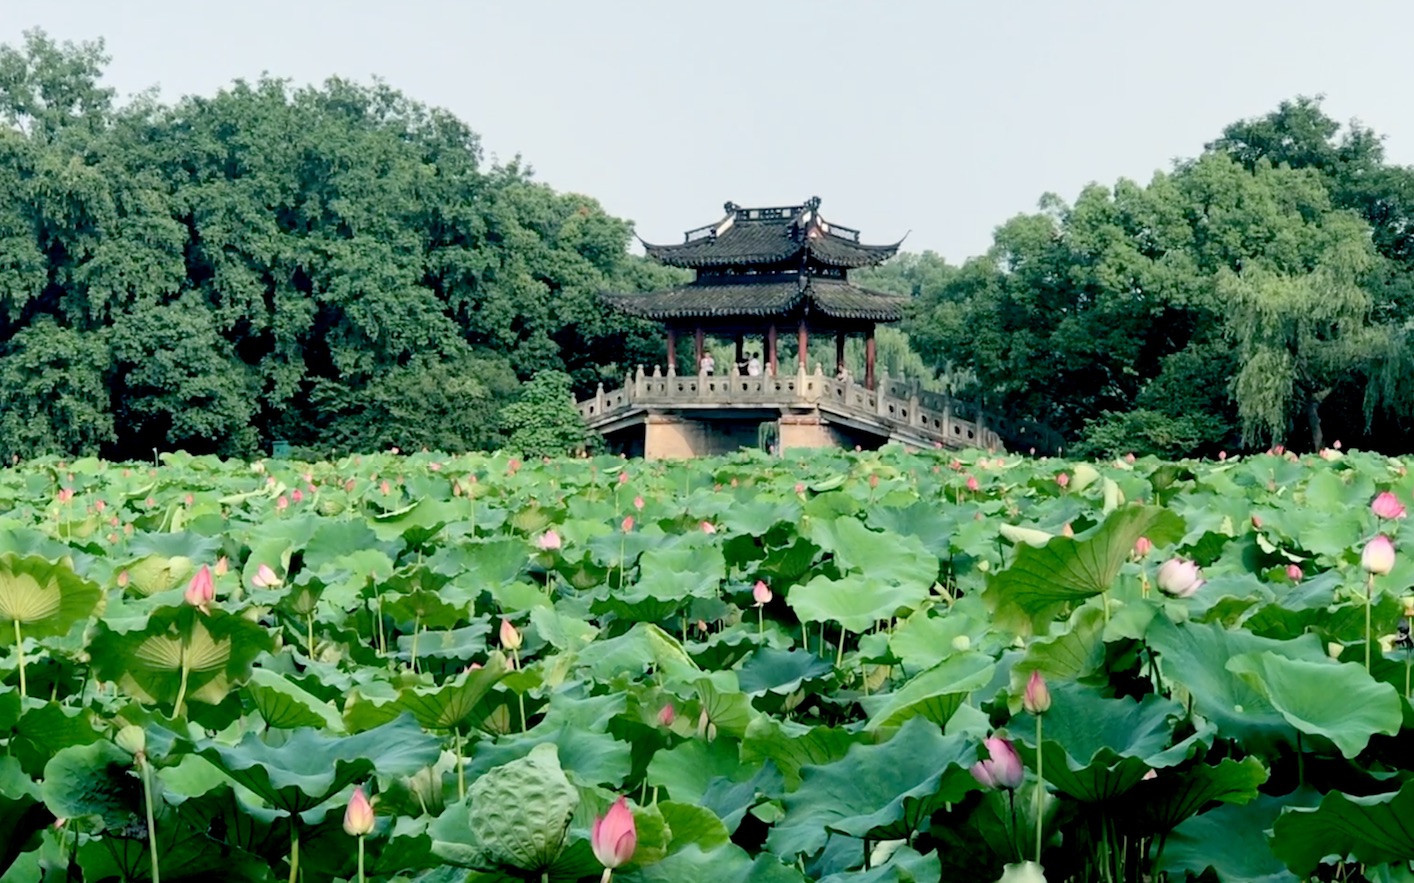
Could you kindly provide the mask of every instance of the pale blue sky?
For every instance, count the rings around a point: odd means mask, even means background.
[[[450,109],[483,137],[488,153],[504,159],[520,152],[554,188],[589,193],[651,241],[677,241],[682,231],[716,219],[725,200],[751,205],[786,204],[819,194],[825,217],[863,230],[867,241],[892,241],[911,229],[905,248],[937,250],[953,261],[986,250],[994,227],[1052,190],[1070,201],[1087,182],[1149,177],[1176,157],[1194,155],[1230,121],[1271,111],[1283,98],[1324,92],[1327,112],[1342,121],[1355,117],[1385,134],[1391,159],[1414,164],[1414,116],[1410,116],[1408,42],[1414,30],[1414,3],[1298,0],[1151,2],[907,2],[824,0],[441,2],[433,0],[255,0],[221,4],[175,0],[0,0],[0,41],[17,43],[23,30],[38,25],[59,39],[107,39],[110,84],[126,94],[159,84],[165,98],[211,93],[234,80],[269,73],[307,84],[335,74],[364,81],[378,75],[413,98]]]

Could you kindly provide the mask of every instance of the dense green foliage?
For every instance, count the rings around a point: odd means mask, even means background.
[[[651,327],[606,314],[593,300],[601,289],[636,290],[674,277],[626,252],[632,228],[585,197],[555,193],[518,164],[486,166],[475,134],[448,114],[421,106],[382,84],[367,87],[333,79],[320,88],[293,89],[281,81],[240,82],[214,96],[186,98],[169,107],[144,99],[119,107],[100,81],[104,60],[100,45],[60,45],[35,32],[22,47],[0,49],[0,400],[0,456],[104,452],[119,456],[148,456],[153,449],[253,453],[278,438],[316,450],[495,447],[504,440],[494,416],[518,395],[519,382],[544,369],[567,372],[579,393],[639,362],[661,362],[661,340]]]
[[[1414,604],[1409,462],[1367,453],[1231,457],[1226,462],[1072,461],[890,449],[647,463],[608,457],[518,460],[508,455],[377,454],[324,463],[164,455],[161,467],[41,459],[0,471],[0,880],[147,881],[155,860],[163,880],[354,880],[357,846],[343,824],[357,787],[373,798],[364,879],[448,883],[601,880],[589,842],[593,819],[621,794],[631,801],[638,847],[612,878],[621,883],[921,883],[1034,879],[1037,859],[1050,883],[1399,881],[1411,858],[1411,646],[1400,638]],[[1018,753],[1009,767],[976,767],[1004,743]],[[1394,538],[1385,561],[1361,551],[1377,532]],[[1025,688],[1035,672],[1048,684],[1049,708]]]
[[[1315,451],[1334,438],[1389,450],[1408,450],[1412,438],[1399,420],[1414,411],[1408,338],[1414,311],[1414,169],[1386,164],[1378,136],[1357,124],[1343,130],[1313,100],[1299,99],[1262,118],[1233,124],[1198,157],[1156,175],[1147,186],[1123,179],[1112,187],[1090,186],[1071,205],[1047,195],[1039,213],[1015,217],[998,228],[991,251],[955,267],[930,254],[906,257],[869,275],[871,284],[919,295],[910,331],[915,346],[931,361],[971,372],[994,404],[1049,423],[1092,453],[1206,454],[1277,443]]]

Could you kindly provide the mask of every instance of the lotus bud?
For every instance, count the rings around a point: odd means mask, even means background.
[[[252,584],[258,588],[272,588],[280,586],[282,581],[276,574],[270,566],[266,564],[260,564],[255,575],[252,579]]]
[[[703,737],[709,742],[714,741],[717,733],[717,726],[711,721],[705,708],[700,711],[697,728],[697,733],[699,737]]]
[[[1386,491],[1376,496],[1371,505],[1372,512],[1379,518],[1387,520],[1401,519],[1406,517],[1406,508],[1393,493]]]
[[[1362,567],[1369,573],[1375,575],[1385,575],[1391,571],[1395,562],[1395,550],[1393,544],[1387,536],[1381,534],[1367,543],[1362,552],[1361,559]]]
[[[871,489],[876,489],[879,484],[879,476],[876,474],[871,474],[869,477],[869,485]]]
[[[633,503],[635,510],[640,511],[644,508],[645,504],[644,498],[640,495],[634,498]]]
[[[546,531],[537,539],[537,547],[543,551],[552,551],[561,549],[562,545],[562,541],[560,536],[553,528]]]
[[[1051,706],[1051,697],[1044,679],[1039,671],[1033,670],[1030,675],[1023,696],[1023,706],[1025,710],[1034,715],[1041,715],[1048,711]]]
[[[373,808],[363,790],[362,786],[357,786],[347,807],[343,822],[343,828],[348,835],[355,837],[362,837],[373,831],[375,818]]]
[[[704,634],[708,632],[708,625],[706,621],[702,619],[698,619],[696,623],[697,632]]]
[[[1296,564],[1292,563],[1287,566],[1286,571],[1286,575],[1292,582],[1300,582],[1304,575],[1302,569]]]
[[[755,602],[755,606],[761,607],[770,602],[773,597],[773,593],[766,583],[759,579],[753,586],[753,598]]]
[[[214,585],[211,568],[207,565],[203,565],[191,579],[185,593],[185,602],[205,611],[214,599]]]
[[[229,571],[229,559],[225,556],[221,556],[217,561],[213,570],[215,576],[223,576]]]
[[[668,702],[659,712],[657,716],[657,720],[660,726],[667,727],[671,727],[675,720],[676,715],[674,706]]]
[[[501,622],[499,635],[501,645],[508,650],[512,651],[516,651],[520,649],[523,642],[523,638],[521,633],[507,618],[502,618]]]
[[[1134,552],[1137,557],[1142,558],[1147,557],[1152,550],[1153,546],[1152,541],[1145,536],[1141,536],[1136,541],[1134,547]]]
[[[629,482],[629,477],[626,471],[621,471],[618,475],[618,484],[623,485]]]
[[[1157,575],[1157,582],[1160,589],[1168,595],[1178,598],[1190,598],[1205,584],[1200,571],[1195,562],[1180,558],[1174,558],[1161,565]]]
[[[596,858],[606,869],[615,869],[630,861],[636,849],[637,839],[634,818],[624,796],[620,796],[604,816],[595,817],[591,831],[591,848]]]
[[[717,531],[716,527],[709,521],[705,520],[701,522],[701,530],[706,534],[715,534]]]
[[[387,480],[382,480],[379,486],[381,495],[388,496],[391,492],[391,486]]]
[[[119,748],[136,757],[145,753],[145,731],[141,726],[133,725],[128,725],[121,728],[115,736],[115,742]]]
[[[1063,489],[1067,488],[1070,481],[1070,476],[1066,473],[1063,472],[1056,475],[1055,480],[1058,486]]]
[[[1061,535],[1068,538],[1072,538],[1075,536],[1073,528],[1070,522],[1066,522],[1062,527],[1061,531]]]
[[[633,530],[635,522],[633,516],[626,516],[623,520],[621,525],[623,532],[627,533]]]
[[[119,572],[116,578],[116,583],[119,588],[124,588],[129,584],[130,580],[129,574],[127,570],[124,570]]]
[[[794,492],[798,495],[804,495],[806,488],[804,482],[797,482],[795,485]]]
[[[969,475],[966,480],[966,487],[968,491],[975,492],[979,490],[980,484],[977,478]]]
[[[293,503],[299,503],[303,501],[304,495],[300,488],[296,488],[292,490],[290,497]]]
[[[989,758],[974,764],[970,770],[975,779],[985,787],[1013,790],[1020,786],[1024,778],[1024,769],[1019,756],[1010,742],[1004,738],[995,736],[985,740],[984,744],[989,753]]]

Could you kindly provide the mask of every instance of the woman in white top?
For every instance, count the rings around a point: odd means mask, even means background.
[[[747,372],[748,376],[760,376],[762,372],[762,368],[760,360],[757,354],[753,352],[750,356],[747,365]]]
[[[715,370],[715,361],[713,356],[710,352],[706,352],[702,357],[700,364],[700,372],[706,375],[713,375]]]

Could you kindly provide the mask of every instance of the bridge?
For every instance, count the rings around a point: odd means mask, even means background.
[[[873,390],[849,379],[828,378],[817,364],[815,371],[750,376],[662,373],[656,366],[650,376],[640,367],[617,389],[606,392],[601,384],[593,397],[575,403],[587,426],[605,436],[616,448],[651,458],[697,456],[724,453],[746,446],[770,443],[782,448],[862,445],[870,448],[891,441],[920,448],[975,448],[1056,454],[1063,443],[1055,433],[1037,424],[984,413],[974,404],[923,389],[918,381],[892,380],[883,372]],[[643,427],[640,450],[638,428]]]

